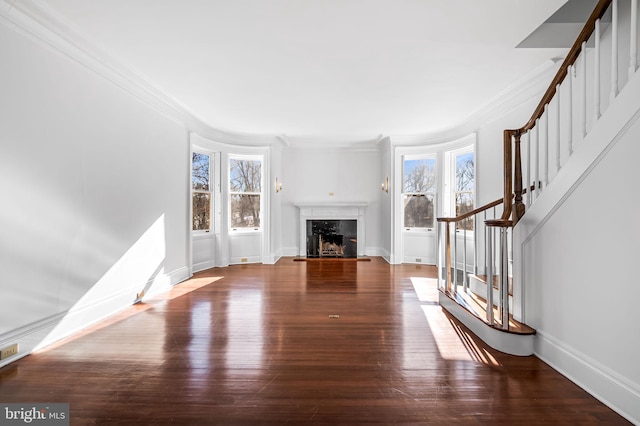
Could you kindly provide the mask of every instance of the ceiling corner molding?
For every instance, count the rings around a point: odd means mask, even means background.
[[[503,116],[510,111],[524,100],[528,100],[537,96],[541,97],[548,87],[560,66],[563,58],[554,57],[547,60],[507,88],[499,93],[467,118],[466,122],[474,122],[487,123],[495,120],[495,118]]]
[[[380,142],[386,138],[383,134],[379,134],[372,137],[368,135],[335,135],[313,136],[309,135],[285,136],[288,143],[286,146],[290,148],[307,150],[328,149],[336,149],[367,152],[368,151],[377,150]]]
[[[435,145],[455,141],[475,132],[484,126],[502,117],[522,103],[543,95],[561,63],[556,57],[546,61],[541,65],[498,94],[470,115],[459,124],[443,130],[431,133],[408,135],[397,134],[391,136],[392,145]]]
[[[288,147],[292,144],[286,134],[282,134],[282,135],[277,136],[278,141],[280,142],[283,147]]]
[[[206,124],[204,124],[197,129],[194,129],[194,132],[205,138],[228,145],[236,145],[251,146],[255,147],[260,146],[273,146],[286,145],[286,144],[281,135],[259,134],[251,134],[228,131],[214,128]]]
[[[280,143],[275,135],[251,135],[229,132],[213,128],[182,103],[164,91],[140,73],[126,66],[120,61],[102,50],[68,25],[52,11],[32,0],[0,0],[0,20],[4,21],[12,28],[22,33],[43,46],[58,52],[104,78],[180,125],[187,130],[224,143],[247,145],[269,145]]]

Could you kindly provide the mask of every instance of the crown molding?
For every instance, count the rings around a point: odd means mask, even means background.
[[[338,149],[342,150],[346,149],[362,151],[376,150],[381,141],[386,137],[382,133],[372,137],[368,137],[363,135],[355,136],[336,135],[308,136],[297,136],[281,135],[282,141],[286,141],[285,146],[294,149]]]
[[[236,133],[213,128],[184,104],[163,90],[148,78],[136,70],[126,66],[119,60],[91,42],[77,31],[53,10],[32,0],[0,0],[0,22],[4,22],[10,27],[22,33],[46,48],[58,52],[104,78],[135,97],[168,118],[184,127],[188,131],[195,132],[205,137],[224,143],[254,146],[282,143],[277,135],[259,135]]]
[[[495,96],[458,124],[437,132],[409,135],[391,134],[390,138],[393,145],[428,145],[445,143],[457,140],[477,131],[486,125],[499,119],[523,103],[541,97],[558,69],[563,58],[551,58],[504,90]]]
[[[327,136],[297,136],[281,134],[246,134],[213,127],[177,99],[163,90],[147,77],[101,49],[77,31],[55,11],[33,0],[0,0],[0,21],[19,31],[49,49],[53,49],[106,79],[188,130],[210,140],[231,145],[262,146],[276,146],[292,148],[325,148],[366,150],[376,149],[385,138],[389,138],[392,145],[438,144],[456,140],[478,130],[484,125],[501,117],[521,103],[541,94],[545,90],[557,66],[557,59],[550,59],[508,88],[503,91],[458,124],[437,132],[410,135],[400,134],[381,134],[350,136],[343,135]]]

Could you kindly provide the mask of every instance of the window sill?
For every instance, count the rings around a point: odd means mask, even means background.
[[[434,228],[403,228],[403,232],[405,233],[418,234],[425,234],[434,232]]]
[[[235,229],[231,228],[233,229],[229,229],[229,235],[257,235],[262,234],[262,230],[260,229],[243,229],[241,228]]]
[[[211,231],[192,231],[192,235],[193,239],[203,239],[212,237],[215,233]]]

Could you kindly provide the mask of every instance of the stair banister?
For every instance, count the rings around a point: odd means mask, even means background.
[[[513,169],[521,168],[519,154],[518,156],[520,140],[519,136],[533,129],[538,121],[545,113],[550,103],[558,91],[560,85],[569,74],[570,67],[575,63],[581,52],[586,49],[586,42],[599,26],[599,22],[611,4],[613,0],[600,0],[588,19],[578,37],[575,41],[529,120],[521,129],[504,130],[504,208],[502,219],[506,220],[513,219],[515,225],[524,213],[525,208],[521,195],[516,192],[515,209],[511,203],[514,188],[522,188],[522,174],[512,176]],[[516,158],[512,159],[511,143],[516,144]],[[599,115],[599,100],[596,96],[596,114]],[[596,37],[596,50],[599,55],[599,37]],[[634,4],[639,0],[632,0],[632,9]],[[549,178],[547,174],[545,181]],[[586,127],[586,118],[584,123]]]
[[[503,193],[501,199],[454,218],[438,218],[438,251],[441,298],[441,302],[454,309],[460,306],[469,313],[484,321],[493,330],[499,328],[511,334],[523,324],[509,315],[509,302],[517,299],[510,294],[509,267],[510,239],[515,226],[524,215],[526,206],[530,206],[540,198],[540,194],[564,166],[563,159],[572,157],[575,144],[588,142],[587,134],[624,88],[625,81],[618,81],[619,65],[619,47],[628,41],[630,46],[629,67],[629,80],[636,77],[638,66],[638,0],[630,0],[630,16],[625,16],[624,26],[619,24],[619,0],[599,0],[526,124],[520,128],[505,129],[503,133]],[[464,268],[460,268],[465,278],[462,283],[462,290],[458,292],[458,276],[457,250],[451,255],[452,246],[457,246],[456,224],[473,215],[474,231],[476,236],[484,235],[484,271],[486,275],[486,305],[480,308],[482,319],[478,313],[479,288],[483,283],[477,264],[479,238],[474,238],[474,290],[467,287],[467,243],[466,226],[462,235]],[[611,81],[601,82],[601,60],[610,60]],[[601,20],[611,7],[612,23],[610,27],[601,25]],[[619,43],[619,38],[624,34],[618,30],[625,27],[630,23],[629,39]],[[601,55],[601,44],[611,42],[611,55]],[[587,67],[587,44],[593,36],[593,51],[589,51],[589,67],[594,66],[593,70]],[[498,298],[494,297],[494,282],[498,282]],[[503,204],[502,214],[496,216],[496,207]],[[452,224],[454,229],[454,242],[450,241]],[[603,94],[609,102],[601,102]],[[523,171],[523,153],[526,157]],[[527,143],[524,150],[520,143]],[[611,84],[608,89],[602,84]],[[526,186],[522,180],[526,176]],[[452,299],[456,304],[450,305]]]

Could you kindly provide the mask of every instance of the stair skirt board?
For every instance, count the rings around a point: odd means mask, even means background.
[[[439,291],[439,302],[442,308],[450,313],[468,328],[479,338],[495,349],[508,354],[520,356],[531,356],[534,352],[534,334],[516,334],[503,331],[490,326],[486,324],[443,293]]]

